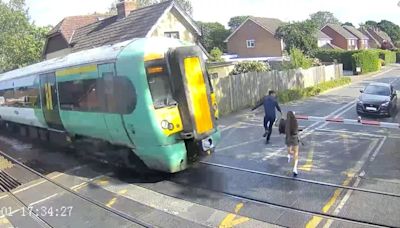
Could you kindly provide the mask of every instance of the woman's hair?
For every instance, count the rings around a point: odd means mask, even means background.
[[[293,135],[297,133],[298,129],[298,123],[296,118],[293,112],[291,111],[290,110],[287,114],[286,128],[285,131],[288,134]]]

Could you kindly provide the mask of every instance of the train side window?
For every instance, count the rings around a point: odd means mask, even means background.
[[[60,108],[63,110],[88,111],[91,112],[103,112],[102,106],[98,98],[97,91],[98,84],[97,79],[89,79],[87,80],[78,80],[74,81],[60,82],[58,86],[59,90],[60,104]]]
[[[3,99],[0,99],[0,102],[1,106],[7,106],[11,107],[14,106],[15,101],[14,94],[14,89],[12,88],[8,89],[2,90],[0,92],[0,97]]]
[[[40,107],[40,100],[39,89],[35,87],[31,86],[27,86],[23,87],[20,87],[15,89],[14,93],[14,97],[15,101],[13,106],[16,107],[36,108]]]
[[[137,101],[135,88],[130,80],[124,76],[114,76],[113,72],[106,72],[102,74],[104,85],[104,91],[106,99],[107,107],[107,112],[112,113],[127,114],[132,113],[136,106]]]

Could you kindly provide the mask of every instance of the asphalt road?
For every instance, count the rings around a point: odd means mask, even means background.
[[[400,133],[400,129],[389,129],[376,127],[305,121],[298,122],[305,130],[301,136],[304,143],[300,148],[299,177],[292,178],[291,165],[287,161],[283,135],[278,135],[276,127],[268,146],[262,136],[262,109],[254,111],[245,110],[223,118],[219,121],[222,132],[222,140],[215,153],[207,157],[187,171],[173,175],[160,175],[144,176],[125,170],[119,170],[93,162],[84,160],[54,148],[27,140],[5,135],[0,136],[0,149],[10,155],[51,178],[55,181],[95,201],[152,225],[162,227],[269,227],[275,226],[292,227],[354,227],[377,226],[400,227]],[[4,168],[23,184],[12,191],[23,203],[37,207],[58,208],[65,206],[74,207],[70,216],[39,216],[54,227],[131,227],[135,225],[77,199],[35,176],[15,168]],[[300,115],[319,116],[332,116],[356,119],[355,102],[361,88],[371,81],[392,82],[396,89],[400,91],[400,66],[386,69],[384,73],[368,78],[345,87],[336,89],[316,97],[281,106],[285,112],[291,110]],[[0,215],[0,227],[40,227],[40,223],[30,216],[4,216]],[[22,203],[0,192],[0,207],[20,208]],[[400,113],[393,117],[378,119],[385,122],[400,122]],[[0,169],[6,163],[0,159]]]

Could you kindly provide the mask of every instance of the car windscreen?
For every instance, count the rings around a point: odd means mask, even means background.
[[[390,91],[389,87],[373,85],[370,85],[366,87],[364,91],[365,94],[379,95],[384,96],[390,96]]]

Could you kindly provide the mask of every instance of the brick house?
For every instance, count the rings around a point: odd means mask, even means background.
[[[226,40],[229,54],[235,54],[242,58],[251,57],[280,57],[283,55],[284,45],[283,40],[275,38],[275,33],[279,26],[283,25],[283,22],[278,19],[271,18],[255,17],[249,17],[234,31],[232,33]]]
[[[332,38],[332,39],[331,43],[336,46],[342,49],[347,50],[358,50],[358,38],[351,33],[345,29],[340,25],[332,24],[327,24],[320,30],[327,35]]]
[[[356,37],[358,38],[358,49],[368,49],[369,47],[369,37],[362,33],[354,27],[352,26],[343,26],[344,30],[345,29]]]
[[[324,47],[330,44],[331,44],[332,38],[331,38],[327,35],[321,31],[318,31],[315,35],[315,36],[317,39],[317,46],[320,47]]]
[[[394,48],[394,45],[391,39],[388,35],[388,34],[383,31],[382,31],[377,28],[371,28],[361,27],[360,30],[363,34],[369,38],[369,46],[372,48],[381,48],[390,49]]]
[[[60,25],[51,31],[48,35],[43,55],[47,59],[63,56],[69,53],[120,42],[134,38],[155,37],[169,37],[179,39],[193,43],[197,43],[202,33],[190,16],[185,13],[174,1],[167,1],[138,9],[136,0],[120,0],[117,5],[117,15],[111,16],[104,18],[94,18],[88,19],[83,23],[72,26],[71,23],[59,22]]]

